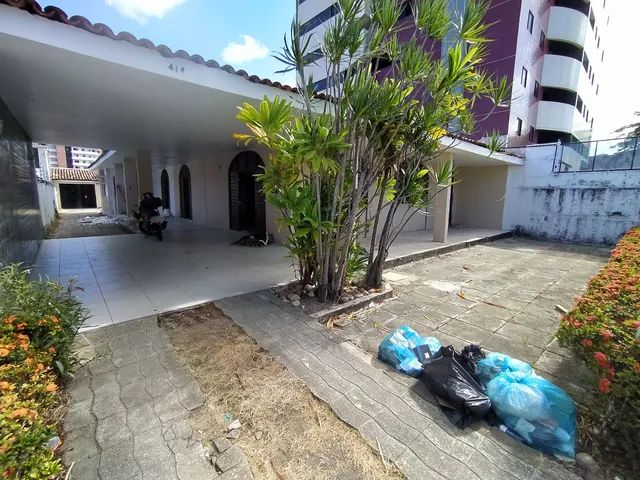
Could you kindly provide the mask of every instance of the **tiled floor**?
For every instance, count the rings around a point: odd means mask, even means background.
[[[210,228],[180,219],[171,219],[163,242],[137,234],[45,240],[42,245],[33,270],[34,275],[42,274],[64,281],[74,278],[83,291],[77,291],[78,296],[91,311],[91,318],[86,322],[85,327],[97,327],[134,319],[203,302],[263,289],[294,279],[294,273],[285,248],[274,244],[266,248],[242,247],[230,244],[240,237],[241,233]],[[390,258],[440,247],[444,244],[431,242],[432,233],[428,231],[403,233],[391,250]],[[451,229],[448,244],[494,235],[501,231],[481,229]]]
[[[78,296],[91,311],[92,316],[84,326],[91,327],[107,325],[246,292],[262,289],[293,279],[293,272],[284,247],[273,245],[266,248],[242,247],[230,244],[242,234],[197,226],[186,221],[172,220],[162,242],[138,234],[47,240],[43,243],[31,274],[43,274],[64,281],[74,278],[83,291],[77,291]]]

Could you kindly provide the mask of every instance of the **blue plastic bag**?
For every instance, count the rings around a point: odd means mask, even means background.
[[[414,377],[419,377],[423,370],[422,365],[413,349],[417,346],[422,345],[428,345],[433,355],[440,350],[441,346],[440,342],[434,337],[422,337],[416,332],[406,325],[402,325],[387,335],[381,343],[379,347],[378,358],[401,372]]]
[[[495,412],[508,428],[522,438],[524,442],[546,453],[574,458],[575,454],[576,411],[574,402],[564,391],[544,378],[521,372],[507,372],[497,376],[487,384],[487,392]]]
[[[532,367],[527,363],[509,356],[505,354],[496,352],[491,352],[484,358],[476,363],[476,374],[480,384],[486,387],[490,381],[501,373],[510,372],[521,372],[527,374],[533,373]]]

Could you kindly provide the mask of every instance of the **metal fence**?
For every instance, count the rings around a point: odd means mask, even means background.
[[[586,142],[566,143],[562,145],[554,160],[554,171],[560,173],[623,170],[640,170],[640,157],[638,137],[601,140]]]

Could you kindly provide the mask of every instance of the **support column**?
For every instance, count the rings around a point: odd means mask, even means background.
[[[154,192],[153,187],[150,152],[146,151],[138,151],[136,161],[138,181],[138,191],[140,195],[146,192],[153,192],[155,196],[160,197],[160,192]]]
[[[450,211],[451,193],[451,186],[444,188],[438,185],[436,187],[438,191],[434,198],[434,215],[433,238],[433,242],[446,243],[448,235]],[[453,154],[450,152],[446,152],[442,156],[440,163],[449,162],[453,163]]]
[[[131,216],[131,212],[136,209],[139,203],[140,197],[138,189],[138,178],[135,158],[124,158],[124,176],[125,186],[124,190],[126,202],[126,214]]]

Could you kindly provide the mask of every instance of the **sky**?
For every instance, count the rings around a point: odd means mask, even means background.
[[[295,13],[295,0],[50,0],[53,4],[65,10],[68,15],[83,15],[93,22],[105,23],[116,32],[127,31],[139,38],[147,38],[158,44],[165,44],[175,51],[179,49],[243,69],[249,73],[291,84],[295,83],[294,73],[275,74],[283,66],[270,55],[280,49],[283,43],[283,35],[288,32]],[[593,139],[611,138],[615,129],[634,121],[634,112],[640,110],[640,90],[636,87],[640,74],[640,63],[635,55],[634,40],[637,35],[637,20],[640,16],[640,0],[607,0],[612,17],[607,31],[602,35],[605,48],[605,65],[599,75],[601,80],[600,103],[594,126]],[[48,3],[41,0],[43,6]]]
[[[289,32],[292,19],[295,15],[295,0],[53,0],[40,0],[41,6],[52,4],[64,10],[69,16],[76,15],[84,16],[94,23],[104,23],[116,32],[127,31],[139,38],[148,38],[156,44],[165,44],[173,50],[184,49],[190,54],[199,54],[207,60],[212,59],[222,64],[229,64],[238,69],[243,69],[252,74],[291,84],[295,83],[295,74],[274,74],[283,66],[270,55],[280,50],[283,43],[283,35]]]

